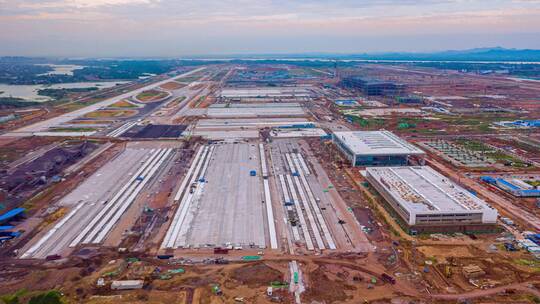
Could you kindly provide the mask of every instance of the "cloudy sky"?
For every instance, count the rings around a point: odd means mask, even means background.
[[[213,0],[201,1],[165,0],[0,0],[0,55],[77,56],[142,56],[146,57],[224,54],[331,52],[347,53],[399,51],[426,51],[497,46],[519,48],[540,48],[540,0],[319,0]]]

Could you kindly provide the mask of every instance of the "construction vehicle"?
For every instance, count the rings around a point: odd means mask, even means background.
[[[218,284],[214,284],[212,287],[212,292],[216,295],[221,296],[223,294],[221,289]]]
[[[444,272],[446,277],[449,278],[451,277],[452,273],[451,267],[448,265],[446,265],[445,268]]]

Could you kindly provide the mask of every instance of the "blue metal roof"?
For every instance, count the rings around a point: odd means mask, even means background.
[[[521,191],[524,193],[531,194],[540,194],[540,190],[536,189],[526,189]]]
[[[27,210],[24,208],[16,208],[7,212],[2,215],[0,215],[0,223],[12,218],[21,214],[25,212]]]
[[[521,190],[520,188],[501,178],[497,179],[497,181],[504,185],[512,190]]]
[[[481,179],[482,181],[490,183],[496,183],[496,179],[490,176],[482,176]]]

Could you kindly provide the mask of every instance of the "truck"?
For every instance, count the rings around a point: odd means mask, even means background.
[[[57,254],[54,254],[46,256],[45,260],[50,261],[57,260],[61,259],[61,256]]]
[[[509,218],[505,217],[501,217],[500,219],[503,223],[507,225],[512,226],[514,225],[514,222]]]
[[[507,251],[517,251],[517,248],[511,243],[504,243],[504,246]]]

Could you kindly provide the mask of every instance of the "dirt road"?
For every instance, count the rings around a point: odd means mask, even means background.
[[[470,292],[466,293],[454,294],[432,294],[431,298],[435,299],[446,300],[466,300],[470,299],[487,297],[493,295],[504,292],[510,290],[519,291],[535,295],[535,296],[540,297],[540,292],[536,289],[527,286],[537,282],[527,282],[525,283],[519,283],[503,286],[498,287],[485,290],[477,290]]]

